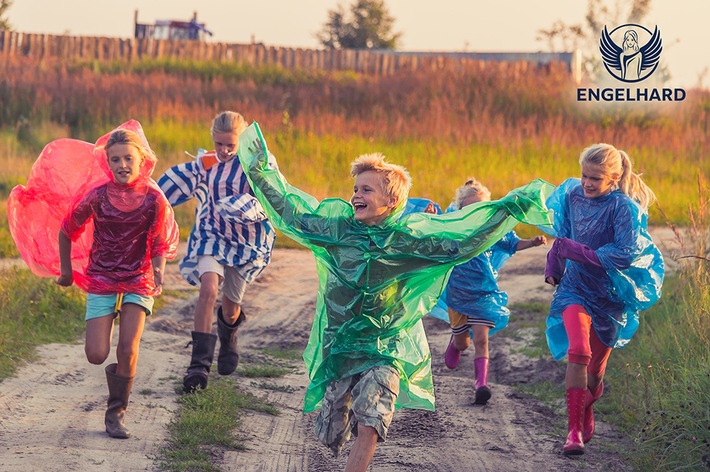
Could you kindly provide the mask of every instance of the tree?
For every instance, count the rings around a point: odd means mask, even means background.
[[[383,0],[356,0],[351,6],[348,16],[340,4],[336,10],[330,10],[328,14],[329,19],[317,37],[321,44],[327,49],[396,49],[402,33],[391,33],[394,19],[389,13]]]
[[[580,49],[583,58],[582,63],[584,71],[588,76],[594,78],[602,68],[599,58],[599,39],[600,33],[605,25],[616,25],[624,23],[640,23],[650,10],[652,0],[634,0],[621,4],[617,2],[613,11],[604,4],[605,0],[588,0],[587,11],[584,22],[580,24],[566,24],[560,20],[555,21],[549,29],[542,29],[538,31],[537,41],[547,41],[550,52],[555,52],[560,45],[562,50]]]
[[[7,11],[11,5],[13,0],[0,0],[0,31],[6,30],[11,31],[12,29],[8,19],[6,17]]]

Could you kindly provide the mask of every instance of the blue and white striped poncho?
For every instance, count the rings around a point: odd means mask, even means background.
[[[197,199],[196,220],[189,237],[187,252],[179,265],[182,276],[192,285],[199,285],[199,274],[197,270],[197,256],[206,255],[214,256],[220,264],[236,268],[241,276],[249,283],[253,281],[269,263],[275,238],[274,230],[268,221],[261,205],[255,197],[240,164],[239,159],[235,157],[226,162],[215,161],[214,154],[200,150],[195,161],[180,164],[170,168],[159,178],[158,183],[171,205],[176,206],[193,198]]]

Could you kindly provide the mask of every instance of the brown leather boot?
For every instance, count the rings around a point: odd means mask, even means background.
[[[183,388],[185,393],[190,393],[194,392],[198,389],[204,389],[207,387],[209,374],[213,360],[217,337],[215,334],[192,331],[192,353],[191,362],[183,379]]]
[[[125,439],[130,437],[130,432],[125,428],[124,423],[125,412],[128,405],[129,398],[134,378],[129,378],[116,375],[116,363],[107,366],[105,370],[108,384],[109,394],[105,416],[105,420],[106,432],[113,438]]]
[[[224,320],[222,307],[218,308],[218,335],[220,342],[220,346],[218,356],[218,371],[220,375],[228,375],[234,372],[238,366],[239,356],[237,350],[237,333],[238,327],[246,320],[246,315],[242,307],[239,317],[234,324],[230,325]]]

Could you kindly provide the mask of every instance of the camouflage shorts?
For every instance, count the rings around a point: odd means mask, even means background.
[[[395,408],[395,402],[399,392],[399,372],[391,366],[378,366],[360,374],[336,381],[331,382],[327,388],[320,411],[315,423],[316,434],[321,442],[330,448],[337,457],[342,447],[349,438],[352,431],[357,436],[357,425],[371,426],[378,432],[378,442],[384,442]]]

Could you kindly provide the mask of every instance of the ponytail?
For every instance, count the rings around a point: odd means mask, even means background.
[[[656,198],[654,193],[643,181],[640,175],[632,171],[632,163],[626,152],[620,150],[619,153],[621,157],[622,171],[619,183],[619,190],[638,202],[642,207],[647,210],[649,206],[655,202]]]

